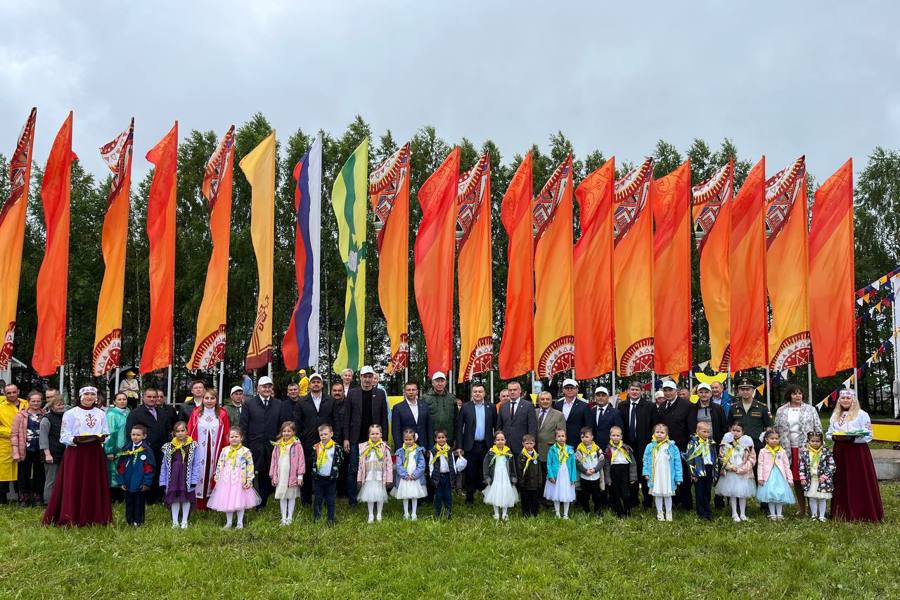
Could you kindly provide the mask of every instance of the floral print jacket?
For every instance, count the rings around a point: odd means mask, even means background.
[[[834,487],[835,462],[832,453],[827,447],[823,446],[820,451],[819,459],[817,467],[817,492],[833,493]],[[810,491],[812,463],[811,454],[808,448],[801,448],[799,454],[799,469],[800,479],[805,492]]]

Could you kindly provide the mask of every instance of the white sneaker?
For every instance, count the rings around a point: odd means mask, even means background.
[[[660,521],[665,521],[665,515],[662,511],[658,511],[657,514],[657,520]]]
[[[745,515],[741,515],[740,518],[741,521],[749,521],[749,517],[748,517]]]
[[[367,522],[369,523],[373,523],[374,521],[374,516],[369,514]]]
[[[411,518],[411,520],[415,521],[417,520],[417,516],[416,514],[412,514],[410,518]]]
[[[500,517],[499,514],[494,514],[494,516],[493,517],[495,521],[499,521]],[[559,516],[557,513],[557,517]]]
[[[666,514],[666,521],[671,522],[673,521],[673,515],[671,512]]]
[[[378,514],[376,517],[377,522],[381,522],[382,520],[382,515]]]
[[[503,521],[509,521],[509,519],[508,514],[505,514],[501,517]]]
[[[175,529],[179,528],[179,523],[177,522],[173,522],[172,524],[172,528]]]
[[[408,514],[404,514],[403,517],[404,520],[409,520],[410,516]]]
[[[827,518],[823,515],[821,516],[819,516],[818,519],[821,522],[826,522],[827,520]]]
[[[563,520],[569,520],[569,516],[567,515],[562,516]]]
[[[733,521],[736,522],[741,522],[741,518],[737,515],[734,515],[733,517]]]
[[[180,524],[180,528],[182,529],[186,529],[188,528],[188,524],[187,522],[183,522]]]

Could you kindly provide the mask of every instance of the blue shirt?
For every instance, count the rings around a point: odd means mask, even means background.
[[[474,435],[474,441],[484,441],[485,437],[485,406],[483,402],[480,404],[474,404],[476,419],[476,425]]]

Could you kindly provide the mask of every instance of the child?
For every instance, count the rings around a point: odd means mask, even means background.
[[[717,479],[718,472],[716,468],[717,454],[715,444],[712,440],[712,427],[710,422],[702,421],[697,423],[696,433],[692,435],[684,455],[684,460],[688,465],[695,488],[696,501],[695,506],[697,515],[700,519],[710,521],[712,517],[710,503],[713,487]]]
[[[305,458],[301,444],[295,435],[295,426],[293,421],[287,421],[281,425],[280,438],[273,443],[273,451],[270,464],[269,475],[275,489],[274,496],[280,503],[282,525],[290,525],[292,521],[296,499],[303,483],[303,476],[305,472]]]
[[[199,477],[199,464],[196,453],[197,444],[187,433],[187,424],[182,421],[177,421],[173,429],[174,435],[173,439],[162,446],[162,462],[160,466],[160,474],[159,485],[166,489],[164,500],[166,505],[170,507],[173,528],[179,527],[179,510],[181,513],[180,528],[186,529],[188,525],[188,519],[191,507],[196,497],[195,490]]]
[[[518,501],[518,496],[515,486],[517,479],[514,458],[510,447],[506,445],[505,433],[498,431],[494,435],[494,444],[485,456],[483,463],[483,470],[486,486],[484,493],[484,503],[494,506],[494,519],[508,521],[508,509]]]
[[[574,448],[566,444],[566,430],[558,427],[555,432],[555,443],[548,449],[547,458],[547,480],[544,491],[544,498],[553,501],[556,517],[560,518],[560,505],[562,505],[562,518],[567,520],[570,503],[576,499],[575,485],[577,474]]]
[[[610,491],[609,498],[611,506],[617,517],[622,518],[629,516],[630,512],[630,493],[631,485],[637,481],[637,466],[632,448],[623,442],[623,432],[621,427],[613,426],[610,430],[610,441],[605,452],[605,480]]]
[[[452,517],[452,484],[456,474],[455,458],[452,449],[448,444],[446,430],[438,428],[435,432],[435,444],[432,449],[429,464],[429,474],[434,490],[434,510],[436,519],[440,518],[445,508],[447,520]]]
[[[538,515],[539,509],[541,488],[544,482],[539,461],[539,455],[535,447],[536,441],[533,434],[523,434],[523,449],[518,459],[517,472],[518,486],[522,504],[522,513],[525,517]]]
[[[759,487],[757,491],[757,499],[762,503],[768,503],[770,520],[783,520],[783,504],[794,504],[793,479],[786,451],[781,447],[779,434],[771,428],[765,434],[766,445],[760,450],[758,461],[757,475]]]
[[[807,446],[800,450],[799,467],[800,481],[804,489],[804,494],[807,498],[812,520],[826,521],[826,503],[832,496],[834,485],[835,462],[832,453],[823,443],[823,436],[821,432],[812,432],[807,435]]]
[[[668,438],[668,426],[660,422],[654,428],[653,438],[644,451],[642,474],[648,482],[649,493],[654,496],[657,512],[657,520],[662,521],[673,521],[672,498],[678,485],[683,481],[683,476],[680,453],[675,443]]]
[[[716,488],[716,494],[725,497],[729,498],[732,512],[732,517],[735,522],[747,521],[746,510],[747,499],[754,496],[756,492],[756,487],[753,476],[754,467],[756,463],[756,455],[753,440],[743,433],[743,428],[740,422],[735,422],[723,437],[720,452],[721,475]]]
[[[124,450],[118,454],[117,471],[117,482],[120,488],[125,492],[126,516],[127,525],[139,526],[144,523],[145,513],[145,492],[149,490],[152,485],[156,466],[153,453],[144,443],[147,430],[143,425],[137,424],[131,428],[130,434],[131,444]]]
[[[371,523],[376,520],[381,523],[384,503],[388,500],[387,486],[393,484],[393,465],[390,448],[387,443],[383,441],[383,433],[380,424],[372,424],[369,428],[369,442],[359,444],[359,464],[357,474],[357,483],[359,487],[358,501],[368,503],[368,522]]]
[[[313,467],[313,492],[314,496],[313,513],[313,521],[319,520],[323,502],[326,506],[328,525],[335,525],[335,509],[336,483],[343,460],[343,450],[333,442],[333,428],[326,423],[318,427],[320,442],[314,446],[315,460]]]
[[[239,426],[231,426],[228,435],[229,446],[223,448],[218,457],[215,473],[215,485],[207,503],[209,509],[225,513],[226,517],[225,529],[231,529],[235,513],[237,517],[237,528],[242,529],[245,510],[258,505],[261,501],[258,493],[253,489],[254,465],[251,451],[242,445],[244,434]]]
[[[602,491],[605,491],[605,484],[604,469],[605,457],[603,451],[594,441],[593,430],[588,426],[582,428],[580,432],[581,442],[576,449],[576,466],[580,479],[580,489],[579,493],[581,506],[585,513],[591,513],[591,502],[593,502],[594,514],[599,517],[602,512]]]
[[[396,464],[398,484],[391,493],[398,499],[402,500],[404,515],[404,520],[417,520],[416,514],[418,499],[427,496],[427,490],[425,484],[425,463],[424,450],[415,443],[416,432],[411,429],[405,429],[402,434],[403,444],[396,452],[397,460]]]

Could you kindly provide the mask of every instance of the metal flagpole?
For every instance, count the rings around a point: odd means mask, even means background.
[[[267,375],[270,377],[268,378],[272,378],[272,363],[270,360],[267,365]]]
[[[771,414],[771,396],[770,375],[769,366],[767,365],[765,369],[765,378],[766,394],[766,398],[767,408]]]
[[[493,405],[494,403],[494,372],[492,369],[490,372],[490,400]]]
[[[64,380],[64,365],[61,364],[59,367],[59,393],[60,397],[65,397]]]
[[[409,380],[409,369],[407,365],[404,370],[404,386]]]
[[[813,404],[813,399],[812,376],[812,365],[811,360],[807,363],[808,390],[808,400],[810,404]]]
[[[900,341],[900,313],[897,309],[897,301],[900,301],[900,273],[890,280],[895,299],[891,305],[892,313],[892,333],[894,364],[894,379],[892,387],[894,394],[894,418],[900,417],[900,360],[898,360],[898,352],[900,352],[898,345]]]
[[[616,396],[616,373],[614,368],[611,372],[611,395]]]
[[[117,393],[119,388],[120,378],[120,368],[116,366],[115,375],[115,382],[114,393]]]
[[[173,404],[172,391],[172,368],[171,363],[168,367],[168,374],[167,381],[168,379],[167,398],[167,404]]]
[[[219,370],[218,401],[219,405],[223,405],[223,396],[224,374],[224,359],[219,363],[220,367]]]

